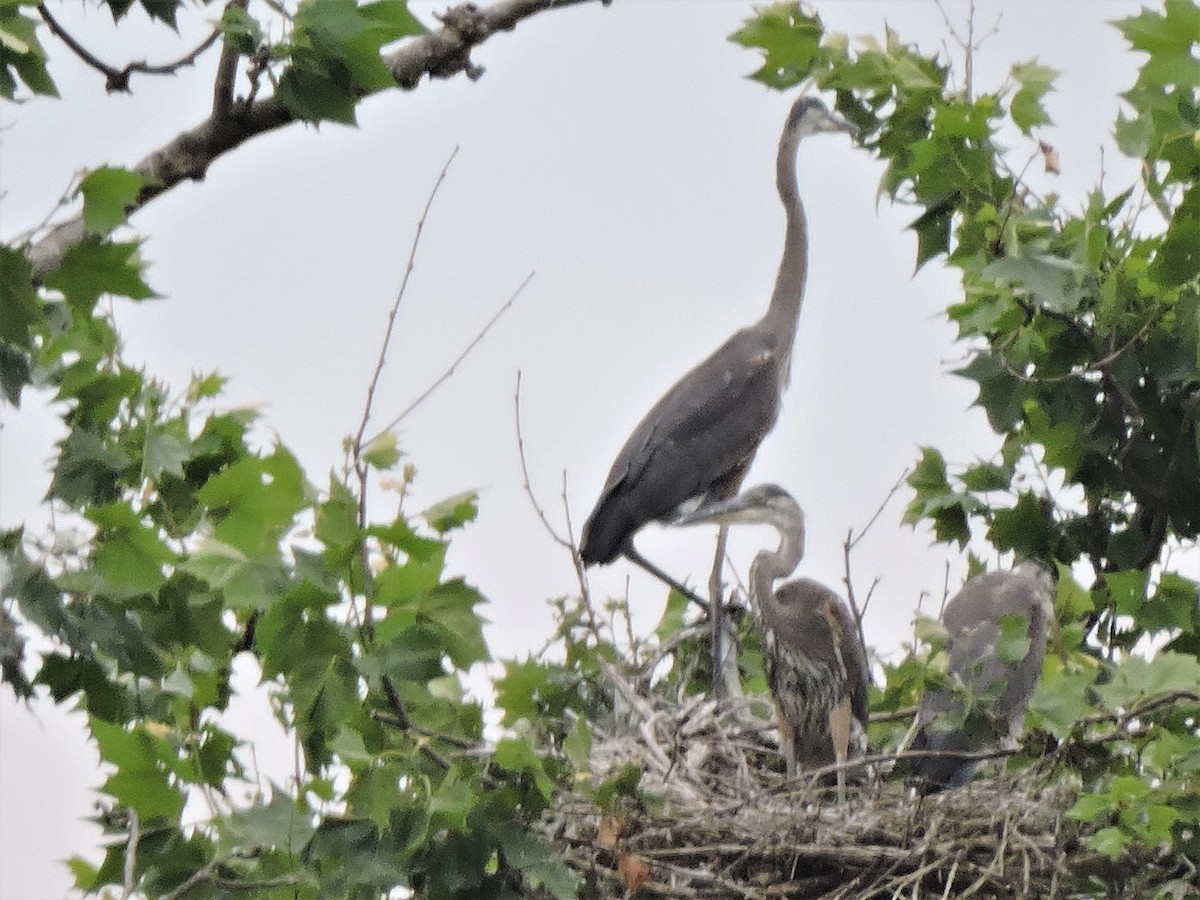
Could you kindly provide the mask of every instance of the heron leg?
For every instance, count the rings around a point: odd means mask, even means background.
[[[846,772],[845,765],[847,761],[850,740],[852,712],[849,700],[844,699],[830,710],[829,715],[830,736],[833,746],[835,762],[838,766],[836,777],[838,805],[844,805],[846,800]]]
[[[736,654],[737,636],[725,614],[724,603],[723,566],[727,546],[728,526],[723,524],[719,527],[715,557],[709,583],[711,614],[710,647],[713,697],[742,697]]]
[[[636,549],[631,539],[626,541],[622,551],[624,557],[667,585],[707,612],[711,609],[709,603],[640,554]]]

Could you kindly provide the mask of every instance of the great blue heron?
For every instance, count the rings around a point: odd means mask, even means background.
[[[762,633],[764,667],[775,702],[783,749],[790,777],[800,768],[822,767],[833,763],[844,764],[849,755],[854,719],[865,730],[868,720],[868,693],[870,681],[867,656],[851,611],[837,593],[809,578],[799,578],[774,589],[774,583],[795,571],[804,553],[805,523],[803,512],[793,497],[778,485],[768,484],[752,488],[732,499],[714,503],[681,515],[677,524],[718,523],[760,523],[774,525],[781,539],[777,551],[763,550],[752,561],[749,578],[752,613]],[[840,766],[837,772],[838,802],[845,801],[845,770]]]
[[[958,682],[954,691],[931,685],[922,696],[917,715],[918,731],[910,749],[941,754],[914,759],[913,782],[921,793],[927,794],[963,785],[971,779],[980,761],[954,755],[976,753],[992,745],[1012,743],[1020,733],[1023,717],[1040,677],[1046,647],[1048,626],[1053,616],[1053,579],[1039,563],[1027,561],[1006,572],[984,573],[971,578],[947,604],[941,618],[948,634],[949,676]]]
[[[830,113],[818,98],[804,96],[792,106],[781,135],[776,162],[778,191],[787,216],[784,249],[769,308],[758,322],[737,332],[709,357],[681,378],[641,420],[615,459],[597,504],[584,526],[580,554],[585,565],[606,564],[623,555],[702,604],[707,605],[639,554],[632,543],[635,533],[650,521],[670,522],[689,501],[707,502],[735,494],[759,445],[778,417],[782,393],[788,381],[791,353],[804,292],[808,262],[806,218],[797,185],[796,154],[803,137],[819,132],[854,131],[852,126]],[[715,597],[711,609],[715,685],[722,663],[720,648],[720,597]],[[714,571],[717,585],[724,541],[722,529]]]

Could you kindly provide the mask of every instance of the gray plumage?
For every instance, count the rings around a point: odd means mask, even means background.
[[[782,746],[790,775],[799,769],[822,767],[848,758],[855,719],[863,732],[867,726],[870,677],[866,652],[850,609],[838,594],[810,578],[800,578],[774,588],[775,582],[792,574],[803,557],[805,533],[804,513],[791,495],[775,484],[755,487],[732,499],[712,504],[681,515],[677,524],[720,523],[760,523],[773,525],[781,537],[777,551],[761,550],[750,567],[751,610],[762,634],[764,665],[778,715]],[[844,797],[844,772],[838,771],[839,798]]]
[[[939,687],[928,687],[921,699],[917,721],[919,729],[910,749],[948,753],[973,753],[1015,740],[1020,733],[1024,714],[1040,677],[1046,646],[1048,622],[1053,615],[1053,581],[1045,569],[1036,562],[1024,562],[1007,572],[986,573],[972,577],[945,606],[941,619],[949,636],[949,674],[962,688],[958,694]],[[923,794],[967,784],[980,762],[948,756],[914,759],[913,781]],[[1005,659],[998,644],[1007,618],[1016,623],[1027,623],[1024,631],[1029,647],[1019,660]]]
[[[795,169],[797,148],[803,136],[824,131],[850,131],[852,126],[833,116],[815,97],[802,97],[792,106],[781,136],[777,157],[777,186],[787,219],[784,250],[769,308],[760,321],[739,331],[709,357],[677,382],[639,423],[615,459],[595,508],[584,525],[580,553],[585,565],[604,564],[631,550],[633,535],[649,521],[671,521],[681,506],[694,499],[703,503],[735,493],[763,438],[775,424],[786,382],[807,272],[807,226]]]

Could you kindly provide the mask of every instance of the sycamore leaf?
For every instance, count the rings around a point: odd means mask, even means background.
[[[379,435],[363,448],[362,457],[369,465],[378,470],[388,470],[397,464],[402,456],[397,445],[397,434],[393,431],[388,431]]]
[[[1052,122],[1041,103],[1046,93],[1052,89],[1053,83],[1059,72],[1049,67],[1031,61],[1026,63],[1014,65],[1012,69],[1012,76],[1020,86],[1013,97],[1010,108],[1010,114],[1022,132],[1028,135],[1034,127]]]
[[[757,10],[752,18],[746,20],[741,28],[730,36],[730,40],[744,47],[760,49],[764,56],[763,66],[749,77],[777,89],[791,87],[808,76],[819,53],[822,27],[819,17],[805,15],[794,2],[782,2]]]
[[[440,501],[423,512],[422,516],[439,534],[443,534],[475,519],[478,513],[478,494],[474,491],[466,491]]]
[[[1135,656],[1129,656],[1113,671],[1112,678],[1108,683],[1096,686],[1096,691],[1109,709],[1128,709],[1144,699],[1168,694],[1177,691],[1196,693],[1200,688],[1200,662],[1192,655],[1170,652],[1162,652],[1150,660]]]
[[[155,480],[164,473],[182,478],[184,474],[182,465],[192,457],[192,450],[185,442],[161,429],[148,426],[143,445],[142,477],[149,480]]]
[[[523,880],[535,891],[540,888],[558,900],[571,900],[578,896],[583,883],[578,875],[566,865],[561,856],[561,851],[549,844],[542,838],[520,828],[507,828],[500,833],[500,845],[508,864],[521,873]]]
[[[46,286],[60,291],[71,307],[88,315],[97,299],[105,293],[141,301],[156,296],[142,278],[142,265],[137,256],[138,243],[114,243],[91,237],[70,248],[64,255],[59,267],[46,275],[44,282]]]
[[[578,717],[563,743],[563,751],[567,756],[575,770],[577,777],[590,777],[590,756],[592,745],[592,732],[584,717]]]
[[[33,286],[31,265],[20,250],[6,246],[0,246],[0,342],[8,342],[20,348],[26,349],[30,347],[30,327],[38,323],[43,315],[39,298]]]
[[[526,736],[522,738],[505,738],[497,743],[493,756],[493,763],[501,769],[515,773],[525,773],[532,776],[534,783],[544,800],[549,801],[554,794],[554,784],[546,772],[542,761],[532,743]]]
[[[25,85],[36,94],[58,97],[57,89],[46,68],[46,55],[36,37],[37,22],[20,13],[20,3],[0,3],[0,95],[9,99],[15,99],[17,81],[9,71],[10,67]]]
[[[234,846],[244,848],[277,848],[293,852],[304,846],[314,831],[311,822],[311,815],[304,806],[290,797],[287,791],[272,784],[271,800],[266,803],[260,803],[245,809],[237,809],[227,815],[217,818],[216,823],[225,840]]]
[[[125,221],[127,209],[134,205],[142,189],[149,180],[144,176],[122,168],[103,167],[90,172],[81,183],[79,189],[84,198],[83,220],[89,234],[102,236],[107,234]]]

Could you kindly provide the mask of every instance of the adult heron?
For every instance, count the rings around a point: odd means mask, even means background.
[[[802,509],[785,489],[768,483],[748,490],[734,498],[714,503],[680,515],[677,524],[720,523],[759,523],[772,525],[780,535],[779,549],[759,551],[751,565],[749,576],[752,613],[762,635],[764,666],[775,703],[783,751],[790,777],[799,769],[839,764],[836,775],[839,803],[845,800],[845,763],[849,757],[856,722],[864,733],[868,722],[869,673],[867,655],[852,613],[838,594],[812,579],[799,578],[775,588],[773,583],[794,573],[804,554],[805,521]]]
[[[1026,708],[1036,688],[1044,660],[1048,625],[1053,619],[1054,582],[1041,564],[1026,560],[1010,571],[979,574],[969,580],[945,606],[941,619],[948,634],[949,671],[955,690],[937,686],[926,688],[917,713],[918,730],[910,749],[938,754],[914,759],[912,782],[923,795],[963,785],[972,778],[980,760],[962,757],[998,744],[1015,746]]]
[[[811,134],[834,131],[853,132],[853,126],[830,113],[819,99],[804,95],[793,104],[783,128],[776,160],[777,189],[787,215],[784,249],[769,307],[759,322],[742,329],[672,386],[635,428],[614,461],[598,501],[583,528],[580,556],[585,565],[610,563],[621,554],[706,607],[702,601],[639,554],[632,542],[637,531],[651,521],[670,522],[690,501],[709,502],[735,494],[763,438],[775,424],[789,375],[790,358],[803,297],[808,264],[806,215],[798,190],[796,159],[800,140]],[[717,586],[711,607],[714,685],[725,662],[720,649],[721,632],[720,569],[724,554],[725,529],[720,530],[712,583]]]

